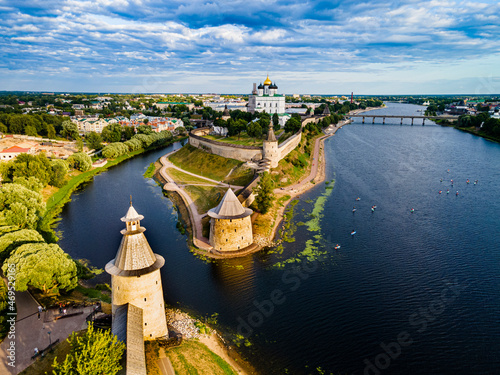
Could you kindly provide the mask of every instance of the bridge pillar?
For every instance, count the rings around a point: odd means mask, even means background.
[[[372,120],[372,124],[376,123],[375,122],[375,117],[373,117]]]
[[[385,126],[385,117],[383,117],[383,123]]]
[[[403,123],[403,116],[401,119],[400,125],[404,124]]]
[[[365,118],[363,115],[362,124],[366,123],[365,122]]]
[[[412,116],[411,121],[411,125],[413,126],[414,119]]]
[[[425,124],[425,118],[423,118],[423,121],[422,126],[426,125]]]

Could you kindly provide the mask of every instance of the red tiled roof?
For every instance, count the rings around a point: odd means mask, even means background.
[[[12,146],[12,147],[5,149],[1,151],[0,152],[1,153],[12,153],[16,152],[21,153],[26,153],[30,151],[30,149],[28,148],[23,148],[16,146]]]

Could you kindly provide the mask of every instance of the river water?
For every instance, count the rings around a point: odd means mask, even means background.
[[[325,141],[327,181],[336,180],[332,190],[324,182],[302,196],[294,209],[293,223],[297,224],[293,242],[284,243],[282,251],[255,254],[244,258],[206,263],[189,252],[185,237],[176,230],[177,212],[156,183],[141,177],[149,164],[181,144],[175,145],[137,157],[102,174],[77,192],[63,210],[58,228],[62,237],[60,244],[72,257],[89,259],[93,265],[101,268],[115,256],[121,239],[122,217],[127,212],[130,194],[138,212],[145,216],[146,235],[152,248],[167,259],[162,271],[165,299],[168,304],[181,307],[202,317],[217,312],[221,329],[228,335],[238,333],[249,341],[240,349],[261,372],[267,374],[314,374],[322,372],[338,374],[495,374],[500,364],[500,253],[498,235],[500,224],[500,145],[451,128],[405,121],[403,125],[396,119],[372,125],[369,118],[363,126],[359,118]],[[378,114],[419,114],[424,107],[387,103],[387,107],[374,111]],[[320,225],[301,225],[311,221],[313,209]],[[300,255],[309,254],[309,261]]]

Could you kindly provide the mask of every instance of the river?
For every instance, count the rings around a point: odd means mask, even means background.
[[[497,235],[500,224],[500,145],[458,130],[431,124],[410,126],[407,119],[402,126],[399,119],[389,120],[384,125],[358,119],[325,141],[327,181],[336,180],[332,190],[324,182],[299,198],[293,221],[297,226],[294,242],[284,243],[282,253],[259,253],[240,259],[206,262],[189,253],[185,237],[176,230],[177,212],[156,183],[141,176],[149,164],[180,145],[176,144],[135,158],[100,175],[77,192],[63,210],[57,230],[62,234],[60,244],[72,257],[89,259],[93,265],[101,268],[115,256],[121,239],[122,217],[126,213],[130,194],[138,212],[144,216],[143,224],[151,247],[167,259],[162,274],[166,302],[203,316],[218,312],[220,329],[227,334],[238,332],[249,341],[240,349],[263,374],[315,374],[324,371],[335,374],[497,374],[500,358],[500,255]],[[386,108],[376,110],[377,114],[419,114],[420,106],[388,103]],[[309,261],[291,263],[306,247],[314,252]],[[320,227],[301,225],[310,220],[315,206]],[[338,242],[341,250],[332,249]]]

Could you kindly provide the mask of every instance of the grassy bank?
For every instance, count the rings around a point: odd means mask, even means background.
[[[230,184],[243,186],[250,182],[253,176],[253,171],[243,166],[243,162],[233,159],[226,158],[203,151],[190,145],[185,145],[184,147],[170,156],[169,159],[173,164],[182,169],[189,172],[218,181],[222,181]]]
[[[183,375],[189,375],[194,374],[205,375],[235,375],[237,374],[231,366],[219,356],[213,352],[205,345],[197,341],[191,340],[188,341],[184,341],[180,346],[168,349],[166,354],[170,359],[176,374]]]
[[[185,139],[187,137],[182,137],[173,140],[161,146],[150,148],[137,150],[118,157],[114,159],[110,159],[105,166],[96,168],[90,170],[76,175],[67,182],[64,186],[59,189],[51,196],[47,199],[46,206],[46,210],[41,220],[40,220],[38,229],[42,234],[47,242],[57,242],[58,239],[51,227],[66,202],[67,203],[71,198],[71,194],[81,185],[92,180],[94,176],[105,171],[110,168],[124,161],[146,152],[162,147],[165,147],[172,143]]]

